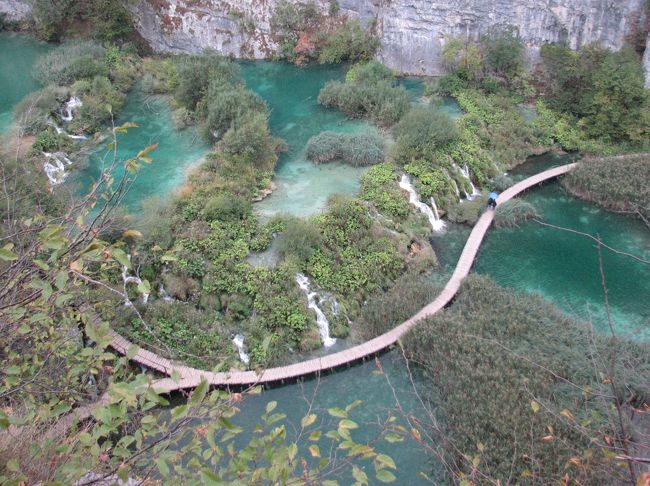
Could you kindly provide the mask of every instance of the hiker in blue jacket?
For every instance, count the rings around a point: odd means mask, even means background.
[[[488,195],[488,200],[487,204],[488,208],[495,209],[497,205],[497,201],[498,195],[496,192],[490,192]]]

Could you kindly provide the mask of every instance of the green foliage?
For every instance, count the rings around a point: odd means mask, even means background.
[[[650,218],[650,159],[643,155],[632,155],[607,158],[586,158],[562,180],[564,184],[574,195],[594,202],[612,210],[629,212],[637,215],[642,218]]]
[[[361,177],[360,198],[370,202],[374,205],[376,209],[387,216],[402,219],[406,217],[410,211],[408,200],[404,196],[397,183],[399,179],[399,177],[391,163],[383,163],[373,167]]]
[[[368,303],[363,309],[360,316],[354,324],[361,334],[364,340],[369,340],[387,332],[408,319],[433,300],[441,292],[441,286],[433,281],[431,276],[420,275],[415,272],[406,272],[387,290],[378,290],[369,296]]]
[[[67,98],[69,93],[68,89],[54,86],[47,86],[41,90],[28,94],[17,106],[15,110],[14,117],[21,131],[26,134],[36,134],[48,128],[48,123]]]
[[[294,257],[301,261],[305,261],[312,257],[317,248],[321,245],[322,237],[317,226],[309,220],[293,219],[287,223],[285,228],[277,239],[276,248],[278,255],[282,258]]]
[[[466,200],[448,208],[447,219],[453,222],[466,224],[473,226],[478,220],[480,216],[485,209],[487,204],[487,196],[480,196],[470,200]]]
[[[261,104],[252,108],[252,113],[246,115],[242,114],[237,116],[246,116],[240,123],[231,127],[225,134],[220,144],[220,148],[226,156],[237,159],[238,164],[246,164],[254,167],[259,170],[274,170],[277,159],[276,150],[279,142],[271,136],[267,116],[263,110],[265,105]]]
[[[524,60],[524,46],[515,28],[509,28],[498,32],[491,33],[482,37],[481,42],[483,47],[485,59],[485,64],[488,71],[499,77],[507,79],[512,79],[523,71],[525,63]]]
[[[494,224],[498,227],[514,227],[518,226],[520,222],[533,218],[537,218],[541,217],[534,205],[527,201],[520,199],[513,199],[498,205],[495,211],[494,218]]]
[[[335,160],[343,160],[351,165],[356,166],[374,165],[382,161],[384,157],[384,141],[379,133],[372,131],[367,133],[355,134],[338,133],[329,131],[325,131],[309,139],[306,150],[306,155],[307,159],[320,163]]]
[[[323,237],[323,244],[307,262],[307,270],[314,278],[321,288],[325,288],[349,299],[359,299],[376,289],[385,287],[398,276],[403,267],[403,258],[400,254],[397,241],[383,234],[373,232],[373,224],[363,203],[357,200],[334,196],[329,201],[327,211],[315,219]]]
[[[247,199],[230,194],[220,194],[206,201],[203,212],[203,216],[206,221],[218,220],[225,221],[235,221],[243,219],[247,217],[251,209],[251,204]]]
[[[440,433],[429,428],[434,444],[445,437],[444,456],[456,475],[464,474],[476,484],[487,484],[484,474],[492,481],[514,481],[520,484],[548,484],[561,481],[565,473],[577,482],[585,484],[616,484],[629,480],[627,467],[615,459],[609,448],[619,422],[608,421],[613,408],[609,378],[617,381],[624,414],[648,393],[641,384],[648,379],[650,368],[646,347],[594,336],[590,329],[570,320],[540,297],[515,295],[500,288],[488,278],[470,275],[465,281],[452,307],[421,323],[411,331],[404,341],[407,354],[422,367],[441,416],[440,423],[445,424]],[[613,374],[605,370],[603,363],[616,363]],[[533,453],[521,444],[533,444]]]
[[[32,14],[34,20],[36,33],[42,38],[49,41],[57,41],[69,34],[74,34],[80,24],[86,24],[86,32],[91,32],[93,37],[98,40],[111,42],[124,41],[132,37],[134,32],[132,16],[123,1],[117,0],[61,0],[57,1],[45,0],[34,0]]]
[[[422,107],[418,106],[412,108],[395,127],[396,143],[394,149],[394,157],[399,163],[404,164],[417,159],[431,160],[437,151],[443,149],[458,139],[458,131],[453,120],[446,114],[432,107]]]
[[[395,84],[394,77],[383,77],[379,79],[373,74],[384,71],[376,61],[372,61],[362,68],[357,68],[345,82],[333,81],[328,82],[319,93],[318,102],[324,106],[338,109],[348,116],[355,118],[367,116],[376,123],[383,126],[389,126],[397,122],[407,112],[410,105],[409,96],[404,88]]]
[[[42,152],[49,152],[51,153],[65,150],[70,147],[71,143],[69,138],[61,134],[57,134],[53,128],[49,127],[49,128],[38,133],[34,142],[29,151],[29,155],[41,155]]]
[[[64,44],[40,58],[35,67],[35,76],[44,84],[52,84],[67,85],[81,79],[91,79],[97,76],[108,76],[109,68],[106,58],[106,49],[93,41],[78,41]]]
[[[618,52],[614,52],[595,46],[586,46],[576,53],[562,46],[546,45],[542,47],[542,56],[548,75],[548,103],[552,109],[580,118],[579,125],[588,136],[610,143],[623,142],[640,143],[646,139],[650,125],[650,119],[648,113],[648,96],[644,87],[644,77],[642,67],[637,55],[631,49],[625,48]]]
[[[379,47],[380,43],[376,36],[365,30],[361,27],[358,21],[354,20],[348,20],[344,24],[337,28],[327,36],[318,56],[319,63],[332,63],[351,62],[370,61]]]

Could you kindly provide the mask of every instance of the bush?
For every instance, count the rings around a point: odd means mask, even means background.
[[[407,163],[415,159],[431,160],[437,150],[442,149],[456,140],[459,134],[454,121],[446,114],[432,107],[418,107],[411,109],[395,127],[396,144],[394,149],[395,157],[400,163]]]
[[[242,197],[231,194],[224,194],[210,198],[206,203],[203,212],[203,218],[207,221],[219,220],[224,221],[235,221],[245,219],[251,211],[251,205],[250,201]]]
[[[519,199],[513,199],[500,204],[498,204],[495,211],[494,222],[497,227],[514,227],[518,226],[520,222],[533,218],[537,218],[541,217],[534,205],[526,201]]]
[[[296,258],[300,261],[305,261],[312,257],[315,251],[322,244],[322,237],[317,226],[308,220],[292,219],[286,225],[286,229],[277,237],[276,249],[279,255],[282,259],[292,256]]]
[[[548,102],[551,108],[572,115],[581,119],[581,124],[590,136],[609,142],[624,142],[641,143],[646,139],[650,128],[650,120],[648,113],[649,98],[644,87],[644,77],[641,63],[635,52],[628,48],[614,52],[595,46],[584,47],[576,53],[565,47],[549,45],[544,45],[541,52],[547,72]]]
[[[626,414],[648,390],[642,384],[650,378],[647,346],[593,336],[592,330],[569,319],[552,305],[539,297],[516,295],[499,287],[488,278],[471,274],[464,282],[451,307],[419,323],[403,340],[407,354],[424,372],[431,398],[435,400],[442,428],[439,432],[430,429],[432,443],[444,443],[444,460],[450,467],[454,476],[465,473],[479,484],[488,484],[483,476],[473,475],[479,462],[481,472],[489,475],[489,483],[511,480],[519,484],[554,484],[570,473],[573,480],[582,484],[621,484],[629,480],[627,467],[613,460],[603,437],[619,436],[609,419],[613,406],[609,381],[601,376],[615,377]],[[616,362],[613,375],[606,371],[603,362]],[[471,413],[467,413],[468,390],[471,390]],[[612,345],[616,347],[616,361],[610,361]],[[582,467],[576,468],[569,461],[576,457]],[[521,444],[534,444],[534,454]]]
[[[201,56],[185,55],[179,56],[176,61],[175,89],[174,96],[181,104],[191,111],[196,110],[198,102],[207,95],[210,86],[214,86],[213,91],[217,91],[225,87],[236,86],[242,84],[239,67],[221,56],[211,51],[207,51]]]
[[[142,202],[142,210],[139,217],[136,221],[136,226],[143,234],[146,242],[151,245],[157,245],[163,249],[167,249],[171,247],[174,236],[174,213],[175,208],[172,202],[167,199],[163,199],[159,196],[153,196],[146,199]]]
[[[70,92],[65,88],[53,86],[48,86],[39,91],[28,94],[17,106],[14,115],[21,130],[26,134],[35,134],[46,129],[51,120],[62,105],[67,100]]]
[[[463,223],[472,226],[477,222],[480,216],[485,209],[487,204],[487,197],[483,196],[479,196],[470,201],[471,200],[466,200],[449,208],[446,217],[451,221],[457,223]]]
[[[230,127],[245,120],[254,112],[266,112],[266,104],[259,96],[240,85],[232,86],[224,86],[211,83],[204,101],[206,106],[201,108],[206,113],[203,129],[204,138],[209,142],[213,142],[221,138]]]
[[[361,177],[360,198],[372,203],[378,211],[390,217],[405,218],[410,212],[410,207],[408,201],[397,184],[399,177],[390,163],[383,163],[373,167]]]
[[[407,111],[410,106],[410,98],[404,87],[396,86],[392,73],[390,78],[383,76],[386,68],[373,60],[367,67],[351,69],[351,74],[345,82],[333,81],[328,82],[319,93],[318,102],[324,106],[336,108],[342,111],[347,115],[355,118],[367,116],[380,125],[389,126],[397,122]]]
[[[433,282],[431,276],[420,275],[409,272],[400,276],[389,289],[376,291],[368,297],[368,304],[362,308],[360,318],[356,320],[355,326],[364,341],[369,340],[389,331],[414,315],[425,306],[434,300],[441,290],[441,285]]]
[[[573,195],[595,202],[608,209],[633,213],[647,220],[650,216],[650,157],[642,155],[632,155],[609,158],[585,158],[563,180],[564,185]]]
[[[349,20],[326,36],[324,43],[320,51],[318,59],[320,63],[339,63],[348,61],[353,62],[367,61],[371,60],[379,46],[379,40],[372,34],[364,30],[356,20]]]
[[[307,159],[320,163],[335,160],[343,160],[354,166],[361,166],[377,164],[383,160],[384,154],[384,140],[377,132],[371,132],[363,134],[346,134],[327,131],[310,138],[307,144],[306,153]]]
[[[249,114],[226,132],[220,145],[224,153],[232,157],[237,157],[239,164],[246,164],[254,167],[259,170],[274,170],[277,159],[276,151],[277,141],[271,135],[266,114],[261,112]],[[235,116],[245,116],[241,114]]]
[[[43,131],[39,132],[30,150],[30,155],[39,155],[43,152],[55,152],[64,151],[71,146],[71,142],[69,138],[62,134],[57,134],[55,130],[50,127]]]
[[[42,84],[52,84],[67,85],[81,79],[91,79],[97,76],[109,76],[109,67],[106,61],[106,49],[91,40],[82,42],[73,42],[64,44],[39,59],[35,66],[35,76]]]

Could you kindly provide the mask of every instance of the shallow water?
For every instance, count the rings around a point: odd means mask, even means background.
[[[289,150],[280,156],[274,180],[277,186],[276,191],[260,203],[255,204],[256,211],[264,218],[283,213],[305,216],[315,213],[322,209],[330,195],[337,193],[353,195],[358,191],[360,177],[368,169],[356,168],[340,162],[334,162],[317,165],[307,160],[304,155],[306,145],[309,138],[327,130],[344,133],[355,133],[367,131],[370,127],[364,120],[349,120],[340,112],[323,108],[317,103],[318,93],[327,81],[342,79],[345,71],[343,67],[312,65],[306,68],[284,63],[258,61],[260,62],[241,62],[242,71],[248,87],[260,95],[267,103],[271,111],[270,126],[274,135],[283,138],[287,144]]]
[[[148,96],[137,85],[128,96],[123,109],[116,122],[116,126],[128,122],[135,122],[139,127],[129,129],[128,133],[118,136],[118,160],[123,161],[136,155],[139,151],[152,144],[159,144],[150,154],[153,159],[152,163],[143,165],[134,184],[124,200],[122,207],[136,213],[143,200],[151,196],[164,196],[184,182],[188,168],[199,161],[208,153],[209,147],[192,127],[178,132],[171,116],[171,109],[165,97],[159,96]],[[73,180],[81,186],[80,190],[85,192],[100,175],[102,170],[112,162],[112,152],[107,151],[108,140],[90,155],[86,166],[74,174]],[[116,180],[124,173],[124,167],[122,163],[115,173]]]
[[[32,70],[38,58],[55,47],[54,45],[41,42],[32,37],[25,34],[11,33],[0,33],[0,133],[8,131],[12,122],[14,108],[24,96],[41,88],[40,84],[32,75]]]

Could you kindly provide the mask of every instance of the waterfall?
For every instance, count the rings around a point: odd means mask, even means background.
[[[245,364],[248,365],[250,361],[250,357],[246,352],[244,345],[244,336],[241,334],[237,334],[232,340],[236,347],[237,348],[240,360]]]
[[[170,296],[162,284],[160,284],[158,292],[159,297],[163,299],[163,301],[167,302],[168,303],[175,302],[175,299]]]
[[[431,207],[420,201],[415,189],[411,183],[409,177],[405,174],[403,174],[399,184],[400,187],[409,193],[409,202],[418,208],[422,213],[426,215],[434,231],[438,232],[444,229],[445,225],[444,221],[441,220],[437,212],[437,207],[435,214]],[[432,198],[433,204],[435,208],[435,203]]]
[[[86,140],[89,138],[84,135],[74,135],[67,133],[64,129],[60,127],[55,123],[51,121],[49,121],[47,125],[52,126],[59,135],[62,134],[66,135],[68,138],[76,140]]]
[[[43,167],[46,174],[49,180],[52,185],[57,185],[63,182],[67,176],[64,163],[64,161],[67,166],[72,164],[71,160],[62,152],[51,153],[43,152],[43,154],[46,158],[46,161]]]
[[[439,213],[438,212],[437,206],[433,197],[430,198],[431,202],[431,206],[436,220],[439,221],[440,221]]]
[[[476,188],[472,182],[470,176],[470,171],[468,166],[466,165],[462,168],[455,164],[454,165],[460,172],[465,179],[469,182],[472,191],[469,195],[465,190],[466,198],[469,200],[473,200],[477,196],[481,194]]]
[[[297,273],[295,278],[297,283],[307,296],[309,308],[315,311],[317,318],[317,325],[324,347],[331,347],[336,341],[336,339],[329,336],[329,323],[325,315],[316,303],[316,297],[319,295],[315,292],[310,291],[310,283],[308,277],[301,273]]]
[[[126,288],[127,284],[132,283],[137,284],[135,285],[140,285],[142,282],[141,278],[136,275],[134,276],[129,276],[127,273],[129,269],[124,265],[122,271],[121,275],[123,281],[124,291],[126,295]],[[149,296],[149,293],[143,292],[142,295],[142,300],[143,304],[147,304]],[[124,303],[128,306],[133,304],[130,301],[127,296],[127,301]],[[130,262],[131,256],[130,254],[126,256]]]
[[[58,113],[64,122],[69,122],[73,120],[74,116],[73,111],[82,106],[83,104],[79,98],[73,96],[65,103],[65,107],[63,108],[63,112]]]

